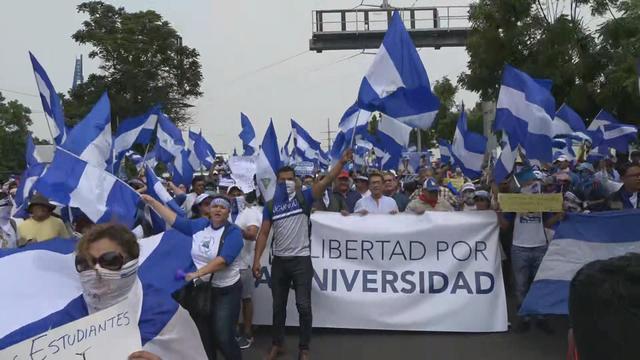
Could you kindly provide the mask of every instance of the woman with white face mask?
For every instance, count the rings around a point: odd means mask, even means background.
[[[0,193],[0,248],[15,248],[17,245],[17,227],[15,221],[11,217],[11,211],[13,207],[13,204],[9,195],[5,193]]]
[[[155,309],[146,309],[147,303],[157,305],[163,302],[173,302],[170,296],[148,285],[142,285],[138,277],[138,260],[140,249],[135,235],[125,226],[118,224],[101,224],[94,226],[84,234],[77,245],[75,264],[83,291],[83,297],[89,314],[105,309],[121,302],[126,302],[132,314],[136,314],[140,330],[143,349],[130,355],[130,360],[157,360],[161,358],[202,359],[206,357],[204,349],[199,337],[197,328],[187,312],[180,307],[164,329],[152,337],[148,328],[154,321],[152,317]],[[154,301],[142,302],[143,298],[153,297]]]

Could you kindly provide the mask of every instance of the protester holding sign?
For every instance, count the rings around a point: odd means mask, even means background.
[[[435,179],[429,177],[424,183],[422,187],[422,191],[418,197],[410,202],[407,207],[406,212],[421,215],[428,211],[454,211],[454,209],[449,202],[442,199],[440,195],[440,191],[441,187],[437,184]]]
[[[296,190],[294,169],[286,166],[278,170],[277,178],[278,184],[273,198],[265,205],[261,230],[257,240],[253,267],[254,277],[261,278],[261,268],[260,259],[265,249],[268,235],[273,225],[271,289],[273,301],[273,339],[268,358],[275,359],[284,352],[284,335],[288,294],[292,282],[296,297],[296,304],[299,314],[300,325],[299,348],[299,359],[308,359],[312,325],[311,293],[313,270],[310,254],[309,221],[313,199],[321,199],[325,190],[338,175],[344,165],[354,157],[351,150],[347,149],[325,178],[303,191]]]
[[[166,220],[167,224],[186,235],[191,236],[193,240],[191,253],[195,264],[198,270],[185,276],[185,280],[190,281],[195,279],[209,283],[213,290],[213,302],[211,306],[211,318],[204,318],[196,315],[194,319],[199,330],[201,338],[209,359],[216,359],[216,350],[220,351],[226,359],[241,359],[240,347],[235,337],[235,325],[239,317],[241,297],[241,286],[238,262],[235,261],[244,246],[241,229],[227,221],[232,205],[224,195],[213,196],[209,213],[209,219],[201,218],[190,220],[179,217],[170,209],[148,195],[142,195],[142,199],[161,215]]]
[[[172,302],[167,293],[163,295],[149,286],[143,286],[138,278],[138,260],[140,249],[135,235],[124,226],[117,224],[100,224],[93,227],[78,241],[75,264],[83,291],[83,299],[89,314],[105,309],[122,302],[129,302],[128,308],[131,312],[131,321],[138,321],[144,351],[133,353],[131,359],[157,359],[164,358],[201,359],[206,355],[198,336],[196,327],[185,310],[180,307],[170,322],[171,326],[162,331],[154,329],[155,324],[152,316],[163,308],[162,302]],[[148,298],[154,300],[150,302],[142,301]],[[149,311],[148,306],[154,307],[153,311]]]
[[[334,185],[333,193],[338,196],[345,200],[347,206],[347,210],[351,213],[354,211],[355,205],[358,200],[362,197],[357,191],[351,189],[350,178],[348,171],[344,170],[338,175]]]

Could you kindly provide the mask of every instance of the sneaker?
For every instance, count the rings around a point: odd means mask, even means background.
[[[248,338],[244,336],[242,336],[238,341],[238,342],[240,349],[246,349],[250,348],[254,340],[253,338]]]

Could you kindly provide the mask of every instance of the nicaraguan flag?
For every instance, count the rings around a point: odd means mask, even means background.
[[[175,184],[181,184],[188,188],[191,184],[193,177],[194,169],[191,165],[189,161],[189,157],[190,151],[186,149],[182,149],[180,153],[174,158],[173,162],[169,164],[169,169],[172,176],[172,179]]]
[[[554,139],[553,144],[554,156],[554,160],[558,158],[558,156],[563,155],[571,162],[575,161],[576,157],[575,151],[573,149],[573,142],[572,138],[569,137],[565,138],[560,138]]]
[[[455,132],[451,149],[451,154],[455,160],[456,166],[460,167],[464,175],[472,179],[480,178],[482,174],[482,166],[486,149],[487,139],[482,135],[468,131],[467,124],[466,113],[462,110]]]
[[[243,156],[250,156],[255,154],[258,150],[258,146],[256,137],[254,129],[248,117],[243,113],[241,113],[241,124],[242,130],[239,136],[242,141],[243,149]]]
[[[189,163],[193,169],[201,169],[203,165],[201,161],[198,158],[195,152],[195,145],[201,135],[189,129],[188,134],[187,148],[189,152],[189,156],[188,159]]]
[[[33,166],[42,163],[41,159],[38,156],[33,140],[32,134],[30,131],[27,136],[26,143],[26,163],[27,167]]]
[[[145,175],[147,183],[147,194],[153,197],[162,203],[173,211],[179,216],[185,217],[184,210],[177,204],[175,200],[168,192],[162,183],[157,177],[151,167],[145,165]]]
[[[202,130],[197,134],[193,133],[190,131],[189,135],[190,141],[190,145],[194,148],[190,149],[195,156],[199,163],[206,168],[210,169],[214,162],[216,154],[213,148],[206,140],[202,134]]]
[[[360,86],[357,103],[360,108],[370,111],[379,111],[410,126],[425,129],[431,127],[439,108],[440,103],[436,96],[432,93],[427,73],[413,42],[404,25],[398,11],[394,11],[385,36],[371,66],[362,81]]]
[[[576,133],[586,134],[586,127],[583,119],[570,107],[565,103],[558,109],[552,122],[553,133],[553,137],[574,135]]]
[[[293,151],[296,161],[301,161],[318,162],[320,157],[319,153],[321,150],[321,144],[310,136],[311,135],[301,126],[295,120],[291,119],[291,124],[292,132],[294,135],[294,151]]]
[[[565,221],[561,222],[539,268],[534,281],[520,309],[520,314],[552,314],[567,315],[570,282],[580,268],[590,262],[620,256],[630,252],[640,253],[640,239],[636,231],[629,231],[635,228],[640,220],[640,211],[623,211],[586,214],[570,214]]]
[[[31,52],[29,54],[36,82],[38,88],[43,109],[51,130],[56,144],[61,145],[66,139],[68,131],[65,124],[62,103],[46,72]]]
[[[137,205],[140,197],[138,193],[115,176],[101,168],[91,165],[63,148],[58,147],[53,160],[45,172],[33,185],[33,189],[59,204],[80,208],[94,223],[101,223],[113,221],[123,223],[131,228],[135,221]]]
[[[371,112],[359,108],[357,104],[353,104],[344,113],[339,123],[339,131],[336,135],[334,142],[330,151],[330,157],[335,164],[341,157],[343,152],[351,146],[351,142],[354,137],[354,133],[358,134],[366,131],[371,117]]]
[[[442,139],[438,139],[437,141],[439,146],[440,156],[440,162],[443,164],[448,164],[452,165],[452,158],[451,151],[452,153],[451,145],[448,140]]]
[[[76,155],[84,161],[98,168],[112,170],[111,166],[113,162],[111,124],[110,104],[107,92],[104,92],[98,101],[93,107],[89,114],[71,130],[66,140],[62,145],[63,148]]]
[[[23,248],[6,250],[0,248],[0,275],[2,286],[12,291],[0,297],[0,306],[3,310],[3,319],[0,323],[0,350],[70,322],[89,315],[83,296],[78,274],[75,269],[74,256],[76,241],[71,239],[56,239],[29,245]],[[141,309],[138,321],[143,349],[154,353],[164,359],[181,359],[206,358],[196,329],[187,312],[172,299],[170,294],[184,285],[183,280],[176,279],[177,271],[191,272],[195,270],[191,256],[191,238],[171,229],[165,233],[140,240],[140,250],[138,276],[139,280],[129,296],[138,298]]]
[[[121,162],[127,152],[135,144],[147,144],[151,141],[157,122],[160,109],[156,106],[147,111],[145,114],[123,120],[119,125],[113,141],[113,152],[115,157],[114,168],[114,174],[119,168]]]
[[[46,168],[45,164],[40,163],[28,167],[21,175],[20,179],[21,179],[14,198],[14,202],[15,206],[13,210],[12,216],[22,218],[24,218],[28,216],[26,209],[29,199],[33,192],[33,185],[42,174]]]
[[[275,131],[272,120],[271,120],[263,139],[261,147],[256,160],[256,179],[258,187],[263,196],[265,201],[269,201],[273,198],[275,191],[277,179],[277,170],[281,167],[281,163],[277,141],[277,137]]]
[[[495,164],[493,172],[494,179],[497,184],[499,184],[509,177],[513,169],[517,155],[517,146],[512,148],[509,136],[503,133],[503,144],[501,152]]]
[[[526,153],[528,160],[537,160],[543,163],[550,163],[552,159],[552,139],[553,135],[552,120],[555,114],[555,101],[550,91],[548,81],[533,79],[527,74],[513,67],[506,65],[503,72],[502,81],[498,98],[495,122],[495,129],[505,131],[509,136],[510,144],[513,150],[519,145],[523,148]]]
[[[284,165],[288,165],[293,162],[291,159],[290,145],[290,141],[292,136],[292,132],[290,132],[286,141],[283,147],[281,148],[280,153],[280,157]]]
[[[378,128],[375,135],[376,141],[373,142],[377,156],[382,158],[381,163],[383,170],[397,169],[401,159],[403,150],[408,146],[410,133],[412,128],[397,120],[384,114],[383,113],[378,123]]]
[[[637,129],[634,125],[622,124],[611,114],[604,110],[601,110],[592,121],[587,130],[593,140],[593,147],[598,147],[613,148],[622,153],[628,153],[629,149],[629,143],[637,140]]]
[[[179,156],[186,145],[182,137],[181,131],[173,124],[168,116],[161,112],[158,115],[157,141],[155,149],[157,160],[168,164],[172,162],[174,158]]]

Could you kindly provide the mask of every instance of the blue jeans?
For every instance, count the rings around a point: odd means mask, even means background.
[[[515,293],[518,303],[518,307],[521,305],[537,272],[541,262],[547,250],[547,245],[543,246],[529,248],[513,245],[511,249],[511,259],[515,285]]]
[[[219,288],[214,288],[211,318],[194,318],[196,324],[198,328],[208,359],[213,360],[217,358],[217,350],[221,353],[226,360],[237,360],[241,359],[241,351],[235,336],[236,334],[235,328],[240,312],[241,296],[242,286],[240,280],[234,284],[227,287]]]

